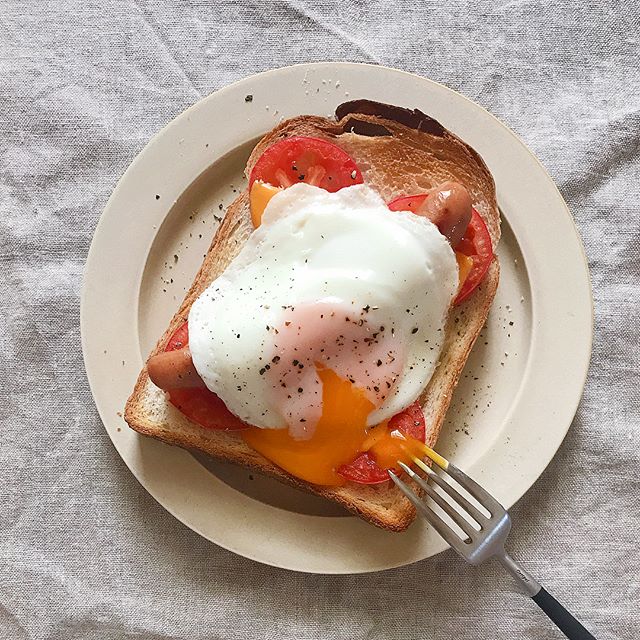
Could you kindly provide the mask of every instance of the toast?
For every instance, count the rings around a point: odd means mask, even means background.
[[[362,172],[365,183],[377,190],[385,201],[404,195],[423,192],[446,180],[461,182],[470,193],[475,207],[487,225],[495,251],[500,235],[499,215],[493,178],[482,159],[475,151],[433,119],[417,110],[411,110],[366,100],[358,100],[339,105],[335,119],[312,116],[299,116],[283,122],[260,140],[249,157],[246,169],[247,176],[265,149],[282,138],[297,135],[324,138],[344,149],[355,161]],[[253,450],[233,431],[208,430],[190,421],[167,401],[164,393],[151,382],[144,366],[126,406],[124,417],[130,427],[140,433],[180,447],[202,451],[218,459],[246,466],[274,477],[293,486],[334,501],[374,525],[392,531],[404,531],[415,518],[415,509],[394,484],[364,485],[349,482],[341,487],[316,486],[292,476]],[[446,337],[438,367],[420,397],[427,427],[426,444],[435,446],[453,392],[471,349],[486,320],[499,280],[499,261],[494,257],[482,283],[464,303],[451,309],[446,326]],[[236,256],[252,231],[248,192],[244,190],[229,207],[189,291],[151,355],[163,351],[171,334],[186,321],[193,302]]]

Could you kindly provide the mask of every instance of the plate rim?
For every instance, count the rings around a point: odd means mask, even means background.
[[[571,425],[581,399],[587,379],[594,334],[594,305],[591,280],[585,251],[574,219],[557,186],[538,158],[508,126],[482,106],[453,89],[417,74],[380,65],[351,62],[313,62],[280,67],[242,78],[202,98],[175,117],[150,139],[129,165],[117,183],[105,206],[96,226],[86,260],[82,283],[80,316],[81,324],[81,339],[85,369],[94,400],[104,426],[119,454],[137,479],[158,502],[181,522],[209,540],[209,536],[192,523],[186,522],[184,518],[150,491],[122,453],[107,425],[107,418],[100,409],[95,387],[95,379],[91,372],[92,364],[88,355],[87,314],[87,300],[89,295],[91,266],[96,259],[96,253],[101,229],[111,209],[120,196],[123,186],[151,151],[155,142],[170,133],[171,129],[190,119],[204,102],[240,89],[259,79],[265,79],[274,74],[286,73],[292,70],[330,68],[334,73],[347,68],[372,69],[376,72],[399,74],[419,83],[434,86],[451,94],[457,100],[461,99],[474,109],[480,109],[504,131],[508,133],[516,144],[527,153],[529,159],[533,159],[546,178],[549,188],[553,187],[556,198],[564,210],[565,218],[570,221],[575,241],[583,262],[581,272],[586,279],[590,312],[588,334],[582,348],[584,359],[581,369],[583,374],[575,388],[579,390],[567,407],[571,417],[558,431],[557,446],[551,447],[548,455],[544,456],[533,479],[527,480],[528,487],[516,501],[533,486],[555,455]],[[238,549],[234,545],[215,540],[216,544],[233,552],[260,562],[283,568],[314,573],[328,573],[324,571],[304,569],[284,562],[280,564]],[[397,564],[393,564],[355,571],[329,571],[333,574],[343,573],[348,574],[382,570],[411,563],[417,559]],[[224,154],[219,152],[211,161],[218,161]],[[447,545],[439,545],[444,549]]]

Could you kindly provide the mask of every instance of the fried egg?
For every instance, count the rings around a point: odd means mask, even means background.
[[[274,195],[266,206],[261,223],[229,266],[194,302],[189,315],[190,347],[195,367],[209,389],[219,396],[230,410],[247,423],[261,429],[283,429],[295,441],[311,440],[319,426],[331,421],[333,437],[337,437],[335,424],[356,415],[368,427],[384,422],[414,402],[433,375],[443,343],[446,315],[458,289],[458,267],[449,243],[428,219],[406,212],[391,212],[378,194],[365,184],[355,185],[333,193],[301,182]],[[341,416],[339,421],[328,416],[335,413]]]

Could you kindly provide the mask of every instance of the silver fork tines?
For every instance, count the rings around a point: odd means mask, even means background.
[[[392,480],[451,547],[472,564],[478,564],[492,556],[505,557],[504,542],[511,527],[511,521],[508,513],[493,496],[451,463],[439,463],[438,457],[434,456],[434,462],[476,500],[490,515],[486,516],[466,498],[451,484],[432,470],[421,460],[414,458],[414,462],[427,474],[428,480],[420,476],[407,465],[401,462],[398,463],[411,479],[422,488],[425,492],[467,536],[463,538],[423,499],[393,472],[388,471]],[[437,492],[430,482],[436,484],[445,495]],[[533,583],[529,590],[540,587],[531,577]],[[470,521],[476,521],[478,528],[474,527]]]
[[[456,490],[454,486],[447,482],[425,464],[419,460],[420,464],[416,463],[428,476],[432,481],[453,497],[455,501],[459,503],[471,516],[480,526],[488,522],[491,514],[487,515],[483,513],[464,496]]]
[[[400,461],[399,463],[402,468],[426,493],[456,524],[468,537],[472,539],[477,530],[473,527],[469,521],[446,500],[426,481],[417,474],[409,467]],[[431,472],[433,478],[436,474]],[[402,481],[398,480],[397,484]]]

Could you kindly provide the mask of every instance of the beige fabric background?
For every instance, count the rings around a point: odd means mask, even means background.
[[[596,316],[594,355],[585,395],[567,440],[541,479],[514,509],[513,550],[556,596],[570,605],[600,638],[634,640],[640,636],[639,523],[640,324],[638,320],[640,157],[640,10],[636,2],[529,1],[485,2],[356,1],[196,2],[130,0],[19,2],[0,0],[0,236],[3,336],[0,346],[4,375],[0,390],[0,637],[8,639],[237,639],[256,638],[451,639],[549,639],[560,637],[496,566],[468,568],[450,552],[404,569],[356,577],[306,576],[261,566],[217,548],[179,524],[147,495],[121,462],[100,424],[84,375],[79,340],[79,294],[83,264],[98,217],[119,176],[152,135],[194,101],[236,79],[277,65],[330,59],[376,62],[420,73],[464,93],[492,111],[522,137],[554,176],[578,223],[592,270]]]

